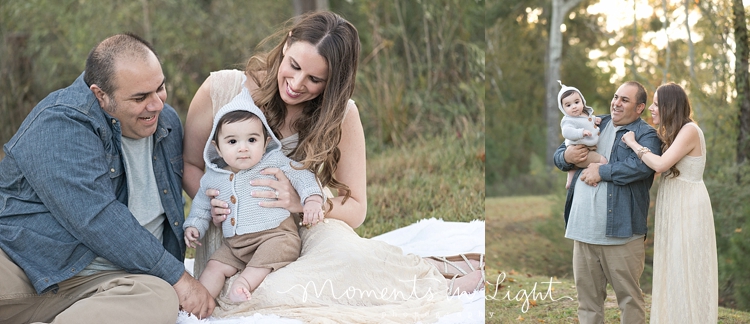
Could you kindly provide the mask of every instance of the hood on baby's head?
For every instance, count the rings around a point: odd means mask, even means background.
[[[215,146],[210,144],[217,130],[219,120],[225,115],[231,112],[240,111],[245,111],[251,113],[259,118],[263,125],[268,135],[269,139],[266,148],[266,153],[277,150],[280,150],[282,146],[280,141],[276,137],[270,127],[264,115],[258,106],[254,102],[248,90],[243,87],[241,92],[219,110],[214,117],[213,125],[211,133],[204,148],[204,152],[203,156],[206,164],[214,164],[216,160],[221,160],[221,158],[216,150]]]
[[[586,105],[586,101],[581,91],[574,87],[567,86],[562,84],[560,80],[557,80],[561,87],[560,91],[558,92],[557,101],[558,107],[565,117],[567,114],[564,109],[562,105],[563,94],[569,91],[574,91],[578,93],[583,103],[584,109],[588,114],[589,116],[593,116],[593,108]]]

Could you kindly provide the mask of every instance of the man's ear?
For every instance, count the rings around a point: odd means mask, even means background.
[[[106,110],[109,104],[110,97],[109,99],[109,97],[98,85],[94,84],[90,86],[90,89],[97,99],[101,107]]]
[[[641,103],[636,106],[636,109],[640,116],[641,113],[642,115],[642,113],[645,109],[646,108],[646,104],[645,103]]]

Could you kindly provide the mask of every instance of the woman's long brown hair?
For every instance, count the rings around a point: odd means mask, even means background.
[[[283,38],[270,52],[255,55],[249,59],[245,71],[259,87],[253,94],[256,103],[263,111],[271,128],[278,138],[282,138],[280,131],[284,123],[287,112],[286,106],[280,96],[277,77],[283,54],[284,45],[289,46],[298,41],[303,41],[313,45],[328,64],[328,76],[325,89],[319,96],[307,102],[300,117],[290,127],[298,132],[299,138],[298,146],[288,155],[293,159],[302,163],[304,168],[315,173],[323,186],[344,191],[344,203],[351,195],[351,191],[347,185],[338,181],[335,176],[341,153],[338,148],[342,131],[341,127],[348,103],[354,91],[360,46],[357,30],[353,25],[336,14],[329,12],[315,12],[290,20],[287,25],[293,24],[291,28],[285,28],[261,42],[261,46],[272,39]],[[329,200],[329,210],[333,207]]]
[[[659,87],[656,91],[658,102],[658,112],[660,119],[660,123],[657,129],[657,133],[662,142],[662,152],[665,152],[673,143],[682,127],[686,124],[694,121],[692,117],[692,110],[686,93],[679,85],[670,82]],[[680,172],[675,165],[670,168],[670,175],[675,177],[679,176]]]

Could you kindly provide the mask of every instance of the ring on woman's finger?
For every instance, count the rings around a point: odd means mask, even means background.
[[[278,200],[279,194],[279,192],[275,190],[274,191],[276,200],[277,198]]]

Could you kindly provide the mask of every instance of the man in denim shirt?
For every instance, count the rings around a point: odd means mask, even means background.
[[[180,119],[172,107],[164,104],[166,97],[165,80],[159,60],[150,44],[133,35],[121,34],[105,39],[92,50],[86,62],[86,71],[69,87],[52,93],[34,108],[4,148],[6,156],[0,163],[0,322],[117,323],[176,323],[178,305],[202,318],[210,315],[215,304],[205,288],[185,271],[183,261],[185,249],[182,227],[184,220],[182,200],[182,131]]]
[[[661,143],[654,129],[639,117],[646,107],[647,94],[642,85],[636,82],[627,82],[618,88],[611,102],[611,115],[603,117],[600,127],[601,131],[597,152],[610,159],[607,164],[591,163],[588,168],[576,171],[568,193],[565,208],[566,238],[574,240],[573,262],[575,282],[579,301],[578,314],[580,323],[603,323],[607,282],[611,284],[615,292],[621,312],[621,323],[645,323],[645,307],[639,280],[644,268],[645,255],[644,238],[646,234],[649,203],[649,190],[654,180],[654,171],[644,164],[630,148],[621,141],[622,134],[633,130],[639,142],[656,154],[661,154]],[[554,164],[563,171],[567,171],[586,158],[587,148],[580,146],[567,146],[563,144],[555,151]]]

